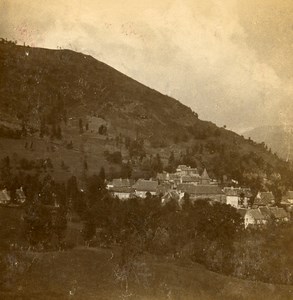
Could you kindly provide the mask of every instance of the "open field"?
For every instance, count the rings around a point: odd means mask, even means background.
[[[26,253],[26,259],[34,257],[34,264],[17,279],[7,290],[0,293],[0,299],[132,299],[233,299],[293,299],[293,287],[260,283],[241,280],[221,275],[208,271],[200,265],[187,262],[173,262],[148,256],[144,256],[138,259],[136,278],[129,279],[129,289],[127,297],[124,287],[115,275],[119,259],[119,250],[80,248],[65,252],[33,253]]]

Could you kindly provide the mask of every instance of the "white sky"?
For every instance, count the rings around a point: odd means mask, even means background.
[[[176,98],[199,113],[199,118],[213,121],[220,126],[224,125],[239,132],[260,125],[293,122],[293,0],[151,0],[147,1],[135,0],[17,0],[0,0],[0,36],[33,46],[52,48],[63,47],[89,54],[137,80],[163,93]]]

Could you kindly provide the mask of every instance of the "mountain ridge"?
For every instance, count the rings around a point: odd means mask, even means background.
[[[208,168],[212,176],[220,179],[226,174],[228,178],[241,179],[244,173],[262,174],[266,173],[270,174],[278,166],[276,170],[288,170],[289,166],[271,153],[264,146],[226,129],[217,127],[213,122],[200,120],[197,114],[179,101],[154,90],[90,56],[70,50],[54,50],[17,45],[2,40],[0,44],[0,126],[7,128],[2,130],[2,155],[14,153],[31,158],[51,158],[55,164],[70,165],[68,175],[77,173],[81,176],[86,166],[92,172],[98,172],[103,165],[112,176],[117,176],[122,161],[128,162],[139,170],[153,168],[155,156],[160,155],[164,167],[168,166],[170,154],[174,151],[176,162]],[[112,152],[120,152],[122,157],[119,163],[108,160]],[[20,137],[18,141],[9,139],[9,131],[18,129]],[[24,148],[23,143],[33,144],[32,149]],[[104,155],[106,150],[108,157]]]

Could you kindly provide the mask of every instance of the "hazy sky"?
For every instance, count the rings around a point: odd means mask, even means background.
[[[163,93],[176,98],[199,113],[200,118],[210,120],[220,126],[224,125],[239,132],[260,125],[293,122],[293,0],[131,0],[0,0],[0,36],[35,46],[51,48],[68,48],[89,54],[141,82]]]

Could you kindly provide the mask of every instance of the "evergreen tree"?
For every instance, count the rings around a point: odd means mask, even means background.
[[[56,131],[56,135],[55,135],[57,139],[61,139],[62,137],[62,133],[60,125],[58,125]]]
[[[101,167],[99,175],[100,178],[104,181],[106,177],[105,172],[105,171],[104,167]]]
[[[79,132],[82,133],[83,133],[83,122],[81,118],[79,120]]]

